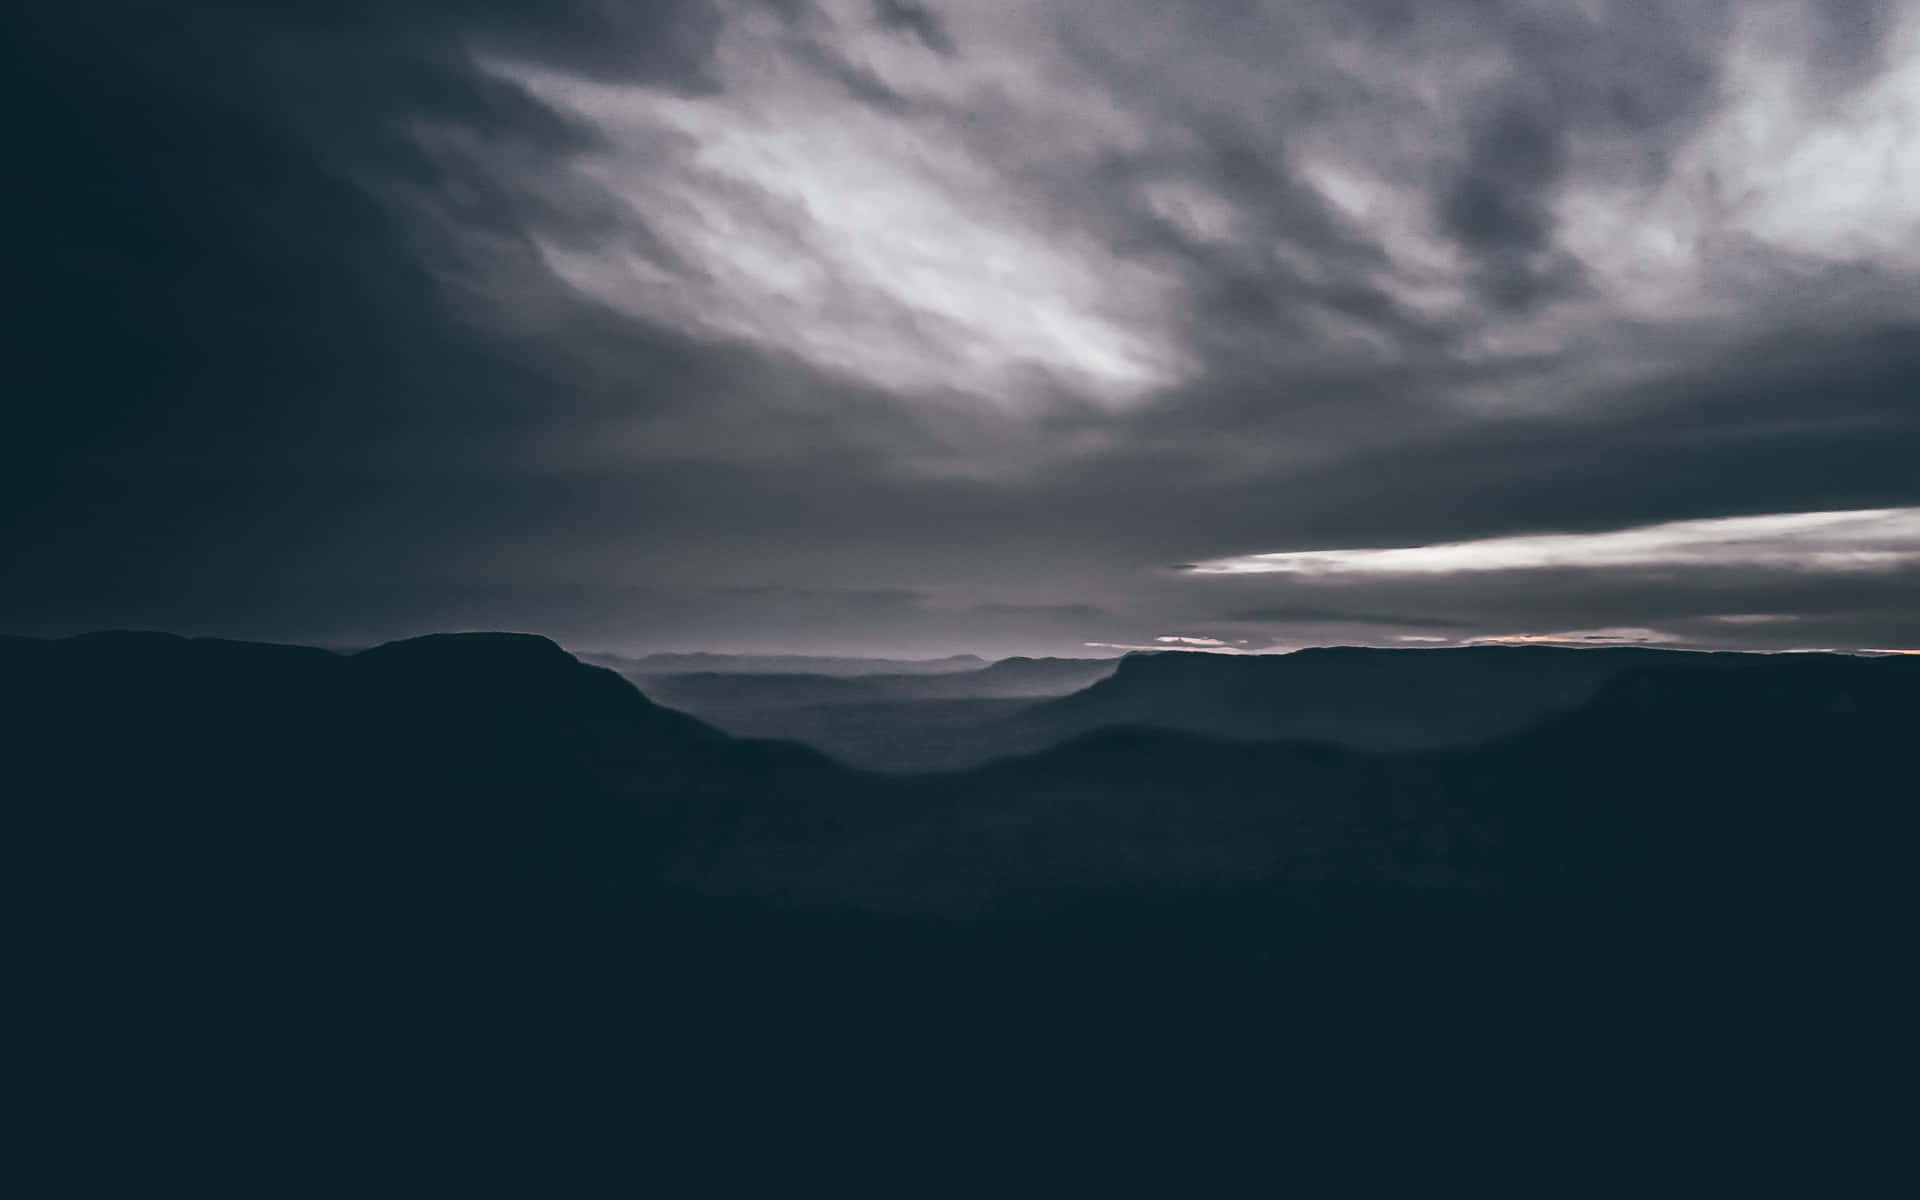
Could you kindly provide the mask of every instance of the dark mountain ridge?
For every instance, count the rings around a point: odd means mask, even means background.
[[[926,819],[882,833],[865,866],[815,878],[824,890],[905,863],[921,882],[933,880],[930,862],[954,862],[938,848],[966,846],[960,861],[1021,895],[1108,881],[1184,878],[1216,887],[1225,878],[1342,881],[1371,888],[1454,886],[1503,893],[1545,870],[1592,886],[1588,868],[1619,885],[1624,873],[1647,871],[1654,859],[1624,855],[1621,837],[1670,846],[1661,859],[1675,871],[1703,877],[1736,865],[1688,860],[1671,846],[1708,856],[1708,841],[1742,842],[1764,827],[1782,838],[1772,849],[1789,858],[1804,846],[1777,825],[1782,819],[1806,820],[1810,798],[1823,795],[1827,816],[1850,831],[1854,814],[1905,822],[1911,787],[1898,748],[1905,724],[1920,717],[1920,668],[1839,655],[1667,655],[1636,666],[1615,658],[1616,673],[1578,706],[1470,745],[1385,753],[1321,741],[1232,739],[1142,726],[1103,727],[1033,754],[966,771],[896,782]],[[807,890],[792,876],[783,883],[790,901]],[[1603,863],[1603,845],[1620,857]]]
[[[1578,706],[1623,671],[1687,659],[1695,667],[1742,657],[1638,648],[1572,648],[1541,646],[1481,646],[1403,650],[1350,647],[1310,648],[1282,655],[1224,655],[1177,651],[1130,653],[1109,678],[1077,693],[1024,712],[1014,726],[1027,741],[1050,740],[1110,725],[1138,725],[1252,739],[1294,738],[1323,739],[1370,749],[1407,749],[1469,744]]]
[[[1230,741],[1194,732],[1112,727],[981,769],[905,779],[865,775],[798,746],[732,738],[531,636],[446,634],[343,656],[304,648],[119,634],[0,644],[14,880],[28,898],[27,1019],[55,1057],[40,1102],[85,1112],[151,1154],[222,1153],[283,1184],[300,1163],[285,1121],[343,1138],[445,1127],[465,1146],[488,1121],[649,1131],[647,1145],[723,1165],[740,1137],[799,1147],[847,1129],[909,1147],[927,1115],[971,1129],[1038,1123],[1052,1140],[1279,1121],[1296,1136],[1333,1113],[1379,1112],[1382,1082],[1439,1134],[1469,1095],[1553,1095],[1589,1116],[1666,1113],[1701,1138],[1700,1101],[1668,1086],[1692,1062],[1719,1116],[1738,1125],[1791,1096],[1844,1094],[1843,1064],[1871,1056],[1901,993],[1893,986],[1910,903],[1915,794],[1902,738],[1920,719],[1920,661],[1833,656],[1617,657],[1584,700],[1471,745],[1389,752],[1318,742]],[[1207,672],[1176,659],[1124,665],[1131,676]],[[1395,664],[1332,652],[1378,680]]]
[[[1283,655],[1234,656],[1182,651],[1138,652],[1117,660],[1007,660],[984,670],[929,677],[849,677],[698,674],[636,678],[652,696],[737,734],[800,741],[853,766],[907,773],[960,769],[1038,751],[1085,732],[1117,726],[1178,730],[1237,740],[1308,739],[1384,751],[1471,745],[1576,708],[1622,672],[1681,661],[1703,669],[1752,657],[1655,649],[1485,646],[1441,649],[1316,648]]]
[[[892,779],[849,770],[800,745],[735,738],[650,700],[612,671],[582,664],[542,637],[439,634],[353,654],[145,634],[103,634],[52,642],[5,639],[0,659],[15,712],[9,756],[31,802],[18,812],[79,836],[185,838],[177,853],[244,863],[247,839],[279,820],[335,833],[379,854],[377,828],[394,847],[442,838],[434,869],[467,869],[472,855],[558,887],[644,891],[662,869],[700,891],[711,878],[741,879],[742,862],[761,869],[796,854],[814,865],[780,885],[831,895],[844,868],[827,864],[871,835],[970,846],[957,860],[986,877],[1012,881],[1040,861],[1013,843],[1030,835],[1077,846],[1051,887],[1100,887],[1102,828],[1141,819],[1174,843],[1231,809],[1231,822],[1316,810],[1318,847],[1385,797],[1453,815],[1474,797],[1564,814],[1591,793],[1616,813],[1705,804],[1695,790],[1773,795],[1812,785],[1822,772],[1875,803],[1907,782],[1892,748],[1914,711],[1920,662],[1823,655],[1682,655],[1635,651],[1335,652],[1260,662],[1179,654],[1128,659],[1114,681],[1128,698],[1157,685],[1182,698],[1227,676],[1236,697],[1270,681],[1293,689],[1307,666],[1316,685],[1343,665],[1382,685],[1459,666],[1470,678],[1417,699],[1512,688],[1530,703],[1578,684],[1591,694],[1526,726],[1459,747],[1384,753],[1325,739],[1249,740],[1132,725],[1087,732],[1045,751],[969,771]],[[1282,835],[1210,837],[1272,873]],[[1115,852],[1148,875],[1165,874],[1142,846]],[[1297,715],[1303,704],[1287,693],[1269,711]],[[1360,683],[1339,694],[1352,714]],[[1069,699],[1096,700],[1105,683]]]

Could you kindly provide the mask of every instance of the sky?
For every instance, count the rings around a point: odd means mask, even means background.
[[[31,4],[3,19],[17,316],[0,464],[0,631],[44,635],[123,627],[349,646],[446,629],[525,629],[582,650],[784,652],[912,657],[1529,641],[1775,650],[1920,648],[1920,2],[1771,0],[644,0],[297,0],[276,4]]]

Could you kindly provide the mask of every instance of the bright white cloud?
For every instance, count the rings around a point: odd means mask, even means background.
[[[1793,251],[1856,260],[1895,254],[1913,264],[1920,217],[1912,199],[1920,190],[1920,11],[1912,11],[1882,48],[1890,67],[1854,94],[1838,99],[1819,90],[1810,78],[1791,79],[1779,64],[1792,50],[1793,29],[1751,28],[1732,56],[1733,88],[1740,98],[1709,132],[1726,185],[1735,190],[1732,214],[1758,236]]]
[[[962,413],[1034,414],[1063,392],[1110,410],[1132,410],[1210,372],[1205,280],[1119,214],[1147,213],[1206,254],[1297,281],[1233,347],[1289,366],[1301,357],[1363,369],[1405,357],[1399,333],[1323,298],[1377,291],[1417,319],[1456,328],[1450,354],[1482,364],[1567,358],[1566,372],[1529,383],[1453,384],[1452,399],[1470,410],[1528,410],[1565,404],[1672,366],[1651,329],[1688,329],[1687,353],[1713,343],[1712,329],[1784,306],[1793,278],[1835,262],[1920,270],[1920,5],[1892,26],[1877,49],[1885,68],[1839,95],[1807,69],[1811,6],[1754,5],[1700,47],[1720,85],[1647,170],[1643,128],[1564,113],[1564,163],[1534,190],[1546,209],[1539,260],[1577,263],[1581,287],[1511,312],[1485,302],[1482,257],[1449,226],[1449,184],[1471,168],[1488,104],[1554,63],[1533,61],[1489,22],[1437,11],[1380,40],[1327,5],[1237,5],[1235,19],[1201,19],[1174,6],[992,0],[940,7],[959,53],[950,56],[875,23],[868,0],[820,0],[785,21],[758,4],[730,4],[708,68],[723,86],[701,95],[582,79],[500,62],[493,68],[600,132],[608,148],[580,168],[630,221],[532,236],[548,268],[580,292],[649,321],[794,357],[911,399],[947,395]],[[1333,247],[1321,222],[1279,217],[1225,183],[1210,146],[1242,147],[1318,198],[1345,248]],[[1597,49],[1643,35],[1634,4],[1575,4],[1561,18],[1592,23]],[[1650,4],[1647,29],[1685,35],[1684,4]],[[1898,289],[1864,298],[1883,317],[1909,303]]]
[[[1191,569],[1202,574],[1420,575],[1564,568],[1755,567],[1808,571],[1873,571],[1920,564],[1920,507],[1678,521],[1601,533],[1529,535],[1410,547],[1296,551],[1225,558],[1197,564]]]
[[[1802,50],[1814,40],[1811,14],[1758,3],[1746,13],[1724,58],[1724,103],[1679,151],[1652,190],[1597,174],[1583,176],[1557,199],[1562,240],[1602,285],[1604,304],[1644,318],[1678,318],[1752,300],[1721,293],[1752,281],[1719,277],[1757,248],[1769,247],[1810,260],[1920,266],[1920,118],[1920,8],[1911,8],[1878,49],[1886,68],[1855,91],[1837,96],[1801,67]]]
[[[1675,635],[1645,627],[1605,627],[1547,633],[1535,633],[1492,635],[1470,639],[1473,643],[1518,645],[1535,644],[1561,645],[1568,644],[1605,645],[1623,645],[1676,643],[1683,640]]]
[[[1222,644],[1195,647],[1169,646],[1159,639],[1146,643],[1119,643],[1096,641],[1082,642],[1084,646],[1091,648],[1112,649],[1133,652],[1155,652],[1175,650],[1190,650],[1197,653],[1208,653],[1232,655],[1240,655],[1284,652],[1288,648],[1268,647],[1255,649],[1241,648]]]
[[[757,344],[882,387],[914,393],[958,392],[1018,410],[1055,385],[1116,407],[1182,378],[1190,368],[1170,336],[1176,280],[1120,253],[1036,203],[941,122],[866,100],[808,60],[789,30],[765,19],[739,19],[722,32],[713,64],[726,87],[714,94],[687,96],[647,87],[584,81],[502,64],[496,69],[601,130],[612,148],[584,170],[629,211],[644,240],[615,232],[601,243],[542,238],[538,244],[549,267],[569,284],[620,309],[708,336]],[[1031,137],[1060,156],[1094,155],[1125,142],[1131,130],[1123,114],[1052,78],[1031,42],[953,58],[873,26],[857,4],[836,25],[836,49],[849,64],[909,100],[944,107],[1011,103],[1032,111]],[[1197,195],[1184,199],[1197,222],[1225,220]]]

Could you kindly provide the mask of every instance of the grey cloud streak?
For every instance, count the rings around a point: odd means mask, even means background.
[[[198,5],[165,30],[134,13],[32,17],[13,86],[40,120],[25,152],[41,165],[28,264],[42,295],[8,500],[7,627],[40,632],[125,623],[296,638],[375,637],[462,624],[550,630],[585,648],[1044,652],[1194,635],[1265,645],[1654,627],[1690,644],[1900,646],[1920,643],[1912,578],[1830,579],[1719,566],[1365,582],[1195,579],[1177,564],[1262,553],[1419,545],[1715,518],[1920,505],[1920,227],[1903,198],[1920,185],[1920,24],[1905,6],[1617,2],[1155,4],[680,2],[668,5],[403,5],[256,14]]]

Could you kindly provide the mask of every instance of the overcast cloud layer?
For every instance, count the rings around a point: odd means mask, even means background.
[[[1759,0],[1344,0],[1171,4],[1132,0],[651,0],[544,4],[399,2],[55,8],[11,20],[3,87],[20,121],[15,249],[30,300],[5,443],[2,629],[53,634],[114,625],[343,644],[453,627],[534,629],[582,649],[699,649],[939,655],[1553,639],[1755,648],[1920,648],[1920,3]]]

